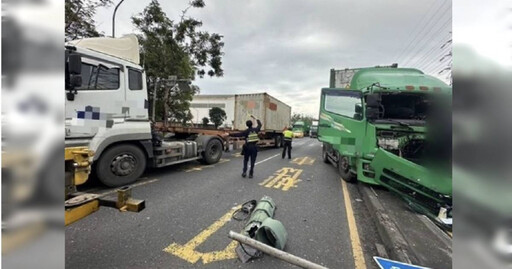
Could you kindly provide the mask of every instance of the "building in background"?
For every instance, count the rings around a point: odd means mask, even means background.
[[[195,124],[202,124],[202,119],[205,117],[209,119],[209,112],[211,108],[216,107],[223,109],[226,113],[227,118],[224,122],[220,127],[229,128],[233,128],[234,117],[235,95],[231,94],[232,95],[195,95],[192,100],[190,106],[190,111],[193,116],[192,122]]]

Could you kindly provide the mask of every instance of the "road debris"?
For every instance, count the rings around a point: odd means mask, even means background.
[[[252,248],[272,256],[287,262],[291,264],[296,265],[303,268],[312,269],[324,269],[328,268],[314,263],[281,250],[272,247],[250,238],[241,234],[230,231],[228,237],[241,243],[240,245],[244,244]]]

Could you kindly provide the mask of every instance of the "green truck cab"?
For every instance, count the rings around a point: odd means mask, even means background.
[[[301,138],[305,136],[306,132],[306,126],[305,122],[301,121],[297,121],[291,126],[293,126],[292,129],[295,138]]]
[[[391,67],[368,68],[339,70],[338,73],[331,71],[331,88],[322,88],[318,130],[318,140],[323,142],[322,159],[327,163],[332,163],[337,167],[342,178],[349,182],[358,180],[369,184],[382,185],[406,199],[413,206],[424,213],[434,217],[438,216],[440,211],[445,212],[451,208],[452,183],[451,176],[446,173],[437,173],[436,169],[427,168],[424,157],[427,130],[426,121],[427,113],[433,100],[432,96],[440,96],[444,98],[451,98],[451,88],[443,82],[416,69]],[[338,75],[341,79],[333,78],[332,75]]]

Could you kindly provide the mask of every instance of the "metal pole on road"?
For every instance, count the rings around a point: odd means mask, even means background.
[[[289,263],[303,268],[310,269],[327,269],[327,267],[322,266],[301,258],[280,250],[272,247],[246,236],[230,231],[228,236],[232,239],[261,251],[272,256],[285,261]]]
[[[113,13],[112,22],[112,37],[115,38],[115,18],[118,7],[125,1],[123,0],[121,0],[116,6]]]

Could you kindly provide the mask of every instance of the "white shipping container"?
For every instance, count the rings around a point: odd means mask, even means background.
[[[263,125],[262,130],[269,132],[275,131],[281,133],[284,127],[289,126],[291,117],[291,107],[266,93],[259,93],[257,94],[243,94],[235,96],[235,104],[234,129],[242,130],[246,128],[246,121],[249,120],[251,115],[261,120]]]
[[[200,124],[203,117],[209,117],[209,110],[213,107],[219,107],[225,110],[227,118],[221,126],[238,130],[242,130],[246,129],[246,121],[251,119],[251,115],[261,120],[263,125],[262,130],[269,131],[281,132],[285,126],[289,126],[291,117],[291,107],[266,93],[258,93],[256,94],[224,95],[195,95],[191,103],[191,112],[194,117],[193,122]]]

